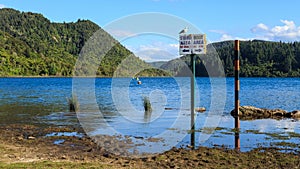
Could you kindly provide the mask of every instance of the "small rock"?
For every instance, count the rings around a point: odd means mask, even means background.
[[[140,159],[144,162],[150,162],[151,160],[151,158],[149,157],[145,157]]]
[[[293,118],[300,118],[300,110],[294,110],[296,111],[292,111],[291,114]]]
[[[20,136],[16,138],[18,139],[17,140],[21,141],[25,139],[21,136]]]
[[[30,140],[34,140],[36,138],[32,136],[28,136],[29,141]]]
[[[60,159],[67,159],[65,155],[64,155],[60,157],[62,158]]]
[[[285,114],[285,117],[290,118],[292,118],[292,112],[289,112]]]
[[[134,136],[134,138],[139,139],[144,139],[144,137],[136,136]]]
[[[104,153],[103,156],[107,158],[111,157],[112,156],[108,153]]]
[[[7,156],[10,158],[15,158],[17,157],[13,154],[11,154]]]
[[[198,112],[205,112],[206,110],[206,108],[204,107],[199,107],[195,108],[195,111]]]
[[[242,106],[240,107],[239,108],[239,112],[238,116],[243,120],[255,119],[272,118],[280,118],[291,117],[291,114],[284,110],[278,109],[270,109],[258,108],[251,106]],[[232,110],[231,113],[232,116],[235,117],[235,110]],[[300,112],[299,115],[300,117]]]
[[[186,147],[191,149],[195,147],[191,145],[186,145],[188,146]]]

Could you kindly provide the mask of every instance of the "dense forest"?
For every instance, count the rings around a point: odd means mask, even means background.
[[[240,76],[245,77],[300,77],[300,42],[287,43],[279,42],[275,42],[256,40],[250,41],[240,41]],[[221,42],[213,43],[208,45],[208,52],[206,55],[198,56],[196,60],[196,76],[208,76],[207,68],[214,67],[212,76],[220,76],[224,70],[225,75],[229,77],[234,75],[234,41],[225,41]],[[186,65],[190,66],[190,56],[183,56],[183,57],[176,59],[170,61],[160,66],[163,69],[170,70],[175,75],[181,76],[182,70],[178,67],[184,67],[182,63]]]
[[[300,43],[298,42],[289,43],[277,42],[273,42],[257,40],[253,40],[251,41],[242,41],[240,44],[240,58],[241,66],[240,75],[244,77],[300,77]],[[214,45],[224,65],[226,76],[233,76],[233,65],[234,55],[233,50],[234,41],[228,41]]]
[[[131,62],[127,62],[126,68],[118,72],[117,76],[132,76],[129,68],[143,68],[141,75],[149,76],[166,75],[161,71],[152,68],[146,63],[135,56],[128,50],[97,25],[89,20],[79,20],[74,23],[52,23],[40,14],[28,12],[22,12],[12,9],[0,9],[0,76],[71,76],[75,74],[90,76],[96,71],[90,70],[89,63],[81,63],[81,68],[74,73],[74,69],[77,59],[83,47],[87,41],[96,31],[99,35],[98,40],[112,43],[113,47],[107,52],[105,56],[101,57],[101,61],[97,66],[96,76],[113,76],[116,69],[125,58],[129,58]],[[104,46],[98,45],[96,51],[106,50]],[[99,56],[94,56],[93,60],[97,60]]]

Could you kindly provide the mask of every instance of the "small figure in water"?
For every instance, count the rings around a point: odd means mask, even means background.
[[[135,77],[136,80],[138,85],[142,84],[142,83],[139,79],[139,77]]]

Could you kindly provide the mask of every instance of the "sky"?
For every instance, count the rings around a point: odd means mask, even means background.
[[[178,57],[178,36],[172,32],[178,32],[187,26],[191,27],[191,33],[205,33],[209,42],[214,42],[237,39],[244,40],[249,40],[258,39],[272,41],[280,41],[289,42],[300,41],[300,14],[299,10],[300,0],[287,0],[283,1],[265,0],[209,0],[205,1],[201,0],[107,0],[88,0],[84,1],[74,0],[30,0],[26,1],[16,0],[0,0],[0,8],[12,8],[26,12],[33,12],[40,13],[53,22],[75,22],[79,19],[87,19],[93,21],[105,30],[110,33],[125,46],[141,58],[149,62],[163,60],[169,60]],[[151,18],[154,14],[156,19]]]

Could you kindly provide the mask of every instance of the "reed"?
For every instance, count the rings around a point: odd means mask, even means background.
[[[150,99],[146,96],[144,97],[143,98],[143,103],[145,111],[146,112],[151,112],[152,110]]]
[[[78,99],[76,95],[72,94],[71,98],[67,98],[68,103],[70,112],[75,112],[79,110],[79,104]]]

